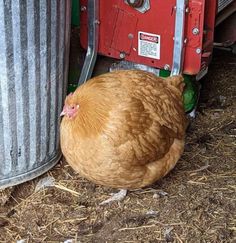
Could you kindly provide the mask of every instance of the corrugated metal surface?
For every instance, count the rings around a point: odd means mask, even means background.
[[[39,175],[45,172],[57,162],[61,154],[59,147],[59,129],[60,119],[59,115],[61,110],[67,84],[69,41],[71,10],[71,0],[0,0],[0,118],[0,188],[23,182]]]
[[[221,11],[231,3],[235,0],[218,0],[218,12],[220,12]]]

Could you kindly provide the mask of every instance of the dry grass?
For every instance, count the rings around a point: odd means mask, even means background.
[[[113,190],[95,185],[82,178],[77,174],[64,162],[59,163],[54,169],[46,174],[55,178],[55,186],[35,192],[36,183],[40,178],[16,187],[7,203],[0,208],[0,242],[15,242],[24,238],[26,242],[63,242],[71,238],[71,242],[149,242],[153,243],[158,242],[236,242],[236,207],[236,182],[235,162],[236,158],[236,83],[236,72],[228,68],[227,62],[236,63],[235,57],[216,56],[210,68],[210,73],[204,81],[206,84],[202,91],[202,96],[199,106],[198,115],[189,128],[184,155],[175,168],[168,176],[151,187],[140,190],[131,191],[123,202],[113,204],[105,206],[99,206],[100,202],[106,199]]]

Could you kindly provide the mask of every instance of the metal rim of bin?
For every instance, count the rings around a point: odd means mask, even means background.
[[[21,174],[9,179],[10,178],[2,179],[1,181],[2,185],[0,185],[0,190],[3,190],[10,187],[18,185],[20,180],[20,184],[24,183],[43,175],[43,174],[47,172],[52,168],[58,163],[62,156],[62,153],[60,152],[54,157],[46,163],[43,165],[25,173]]]

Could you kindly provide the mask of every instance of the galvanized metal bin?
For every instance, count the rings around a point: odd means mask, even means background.
[[[222,11],[222,10],[228,6],[228,5],[234,1],[235,0],[218,0],[218,12]]]
[[[59,143],[59,135],[60,113],[65,95],[67,83],[71,12],[71,0],[0,0],[0,189],[1,189],[27,181],[44,173],[57,163],[61,155]]]

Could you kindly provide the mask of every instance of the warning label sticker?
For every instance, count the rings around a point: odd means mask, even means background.
[[[152,34],[153,33],[140,32],[139,30],[138,35],[138,55],[141,56],[157,59],[160,59],[160,35]]]

